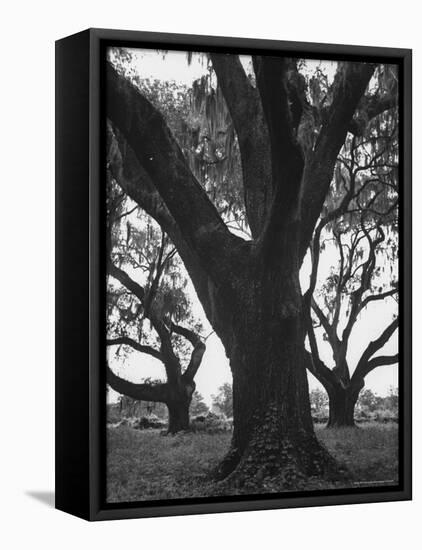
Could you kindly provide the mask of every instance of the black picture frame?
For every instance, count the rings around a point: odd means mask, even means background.
[[[411,166],[412,159],[411,100],[412,50],[403,49],[220,37],[97,29],[89,29],[56,42],[56,508],[88,520],[100,520],[328,505],[407,500],[412,498],[411,428]],[[401,130],[400,141],[400,276],[399,385],[400,481],[398,487],[358,488],[351,490],[328,490],[297,494],[207,498],[111,505],[105,502],[105,426],[104,371],[101,367],[104,356],[105,317],[103,304],[105,284],[104,235],[104,191],[101,187],[104,151],[103,80],[104,50],[109,45],[149,48],[245,53],[258,52],[262,54],[288,53],[307,58],[387,61],[398,64],[401,78],[399,91]]]

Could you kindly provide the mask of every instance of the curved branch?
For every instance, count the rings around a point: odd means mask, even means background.
[[[385,345],[398,327],[398,317],[391,322],[377,339],[369,343],[362,355],[353,374],[352,379],[359,379],[363,378],[372,370],[381,364],[392,364],[380,362],[380,359],[376,357],[371,359],[371,357]]]
[[[145,296],[145,292],[143,287],[136,282],[124,271],[118,267],[110,260],[107,267],[108,269],[108,273],[121,283],[124,286],[135,296],[138,298],[141,303],[143,303]]]
[[[324,387],[327,391],[334,385],[334,375],[333,373],[320,358],[317,342],[311,318],[310,311],[309,310],[307,325],[307,331],[311,352],[312,353],[307,354],[306,367],[317,379]]]
[[[138,400],[157,402],[161,402],[165,403],[168,399],[168,385],[164,383],[152,384],[139,384],[133,383],[115,374],[107,364],[107,374],[106,381],[116,392]]]
[[[192,344],[193,348],[189,364],[183,375],[184,380],[188,382],[193,381],[201,362],[206,349],[205,344],[197,333],[185,327],[171,323],[171,331],[184,337]]]
[[[340,343],[336,332],[334,327],[330,323],[327,317],[321,309],[316,302],[314,298],[311,298],[311,302],[312,308],[317,316],[328,337],[333,350],[337,348]]]
[[[168,235],[175,246],[188,272],[206,314],[210,322],[219,333],[220,337],[224,337],[224,328],[220,326],[225,320],[217,315],[215,306],[220,298],[215,285],[202,265],[199,256],[185,240],[177,224],[152,182],[149,176],[141,166],[123,134],[109,123],[107,127],[108,147],[108,157],[109,168],[118,185],[154,219]]]
[[[161,361],[163,361],[163,357],[159,351],[150,346],[140,344],[136,341],[129,337],[125,336],[115,338],[106,340],[106,345],[110,346],[113,345],[124,345],[129,346],[139,352],[148,354],[152,356]]]
[[[370,372],[376,368],[380,366],[384,366],[394,364],[399,362],[399,355],[398,353],[392,356],[378,356],[370,360],[367,365],[365,376]]]
[[[195,346],[192,352],[189,364],[182,376],[183,379],[188,383],[193,381],[200,366],[202,361],[203,356],[206,350],[206,347],[204,343],[200,341]]]
[[[118,129],[113,128],[108,124],[107,130],[108,142],[108,160],[109,168],[118,185],[149,215],[156,220],[160,226],[167,234],[175,246],[188,272],[207,315],[212,320],[211,313],[210,289],[213,285],[205,271],[201,266],[197,254],[189,247],[184,239],[178,226],[145,170],[141,167],[135,155],[122,134]]]
[[[140,164],[151,179],[178,225],[187,244],[196,251],[203,265],[214,279],[225,282],[230,274],[227,265],[237,250],[236,245],[243,243],[242,239],[231,234],[204,190],[197,181],[190,170],[182,152],[172,135],[160,113],[128,80],[118,74],[109,63],[107,69],[107,115],[114,125],[123,133]]]
[[[203,341],[201,339],[200,337],[197,333],[192,330],[172,322],[170,326],[170,330],[175,333],[180,335],[187,339],[194,347]]]
[[[361,227],[363,232],[368,242],[369,248],[368,259],[362,264],[361,268],[360,285],[352,294],[351,299],[351,309],[348,321],[343,331],[342,339],[346,342],[349,338],[354,325],[357,319],[358,314],[363,308],[362,296],[370,287],[371,283],[371,279],[376,266],[376,253],[377,247],[385,238],[385,234],[379,222],[376,226],[377,234],[379,231],[379,235],[373,240],[369,232],[365,227],[362,220]],[[352,256],[349,263],[351,266]]]
[[[371,295],[365,298],[362,302],[359,310],[363,310],[368,304],[369,303],[375,301],[382,300],[387,297],[393,296],[398,293],[398,288],[393,288],[395,289],[391,289],[388,291],[382,292],[378,294]]]

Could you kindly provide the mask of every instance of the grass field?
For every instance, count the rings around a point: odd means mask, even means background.
[[[126,427],[108,428],[107,483],[107,502],[122,502],[212,496],[227,494],[232,494],[218,484],[209,480],[208,474],[220,461],[229,447],[231,433],[188,433],[164,437],[156,430],[137,430]],[[351,480],[346,486],[355,487],[366,485],[393,485],[397,482],[398,470],[398,430],[396,425],[382,425],[372,424],[356,429],[327,429],[317,426],[316,431],[318,437],[326,446],[336,459],[347,467],[351,474]],[[311,485],[307,489],[317,488]]]

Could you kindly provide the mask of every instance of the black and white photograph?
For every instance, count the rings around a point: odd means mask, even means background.
[[[2,547],[12,550],[120,550],[129,546],[158,550],[274,550],[281,548],[324,550],[413,550],[420,534],[422,506],[422,424],[420,356],[422,256],[417,251],[422,238],[421,133],[422,37],[418,7],[414,0],[340,3],[328,0],[226,2],[102,0],[24,1],[4,4],[2,15],[3,82],[0,91],[2,111],[1,316],[2,417],[1,490]]]
[[[137,47],[110,43],[104,51],[103,167],[105,256],[104,307],[104,371],[105,491],[107,505],[197,499],[315,494],[398,489],[402,481],[400,313],[401,309],[400,232],[402,179],[400,94],[402,89],[400,66],[393,61],[331,56],[300,57],[294,53],[227,52]]]

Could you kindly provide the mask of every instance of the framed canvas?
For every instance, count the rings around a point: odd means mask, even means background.
[[[56,508],[87,519],[98,520],[411,499],[411,50],[91,29],[56,42]]]

